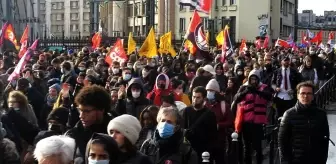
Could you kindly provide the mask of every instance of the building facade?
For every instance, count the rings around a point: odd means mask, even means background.
[[[123,1],[111,1],[100,6],[100,26],[103,31],[109,36],[119,36],[128,35],[129,32],[133,32],[133,36],[146,36],[149,30],[149,28],[146,23],[147,19],[147,14],[148,10],[146,4],[148,0],[127,0]],[[165,28],[173,27],[174,23],[170,23],[169,27],[165,26],[169,24],[166,22],[173,22],[174,18],[173,12],[169,12],[174,10],[175,4],[175,0],[155,0],[154,11],[155,9],[154,18],[154,28],[157,35],[163,34],[166,30]],[[172,20],[166,20],[170,18],[171,16]]]
[[[313,10],[303,10],[301,14],[300,12],[298,15],[298,22],[300,23],[297,23],[301,26],[316,26],[316,14],[314,14]]]
[[[90,36],[90,4],[88,0],[45,0],[45,4],[42,5],[45,6],[45,16],[41,16],[45,18],[45,31],[52,36],[62,36],[64,31],[64,36]]]

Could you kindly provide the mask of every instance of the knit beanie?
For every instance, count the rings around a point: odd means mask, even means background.
[[[53,88],[56,89],[56,90],[58,94],[61,90],[61,89],[60,85],[56,83],[57,84],[53,84],[53,85],[49,87],[49,89]]]
[[[110,132],[110,130],[114,130],[118,131],[122,134],[134,145],[138,139],[139,138],[139,134],[141,130],[141,125],[137,118],[133,116],[125,114],[120,116],[119,116],[110,121],[107,128],[108,132]]]
[[[206,86],[206,90],[213,90],[217,92],[220,92],[220,88],[218,83],[216,79],[211,79]]]
[[[2,123],[1,121],[0,124],[0,141],[2,141],[2,140],[6,135],[6,130],[3,128]]]
[[[64,126],[66,126],[66,125],[68,121],[69,111],[68,109],[63,107],[58,107],[60,108],[53,109],[48,116],[47,120],[49,121],[50,120],[54,120],[56,121]]]

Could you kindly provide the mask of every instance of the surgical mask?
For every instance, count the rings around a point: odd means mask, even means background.
[[[127,65],[128,68],[133,69],[133,65]]]
[[[142,92],[138,91],[132,91],[132,97],[135,98],[139,98],[140,97],[140,93]]]
[[[237,73],[238,75],[242,75],[244,73],[242,71],[238,71]]]
[[[13,107],[14,111],[19,112],[20,110],[20,108],[19,107],[15,107],[14,109]]]
[[[109,160],[94,160],[89,158],[88,163],[91,164],[109,164]]]
[[[169,123],[165,122],[160,122],[157,127],[158,132],[161,138],[165,139],[171,137],[174,133],[175,126]]]
[[[113,73],[114,74],[118,74],[120,70],[118,69],[120,68],[114,68],[112,69]]]
[[[130,74],[125,74],[123,77],[123,78],[125,81],[129,81],[132,77],[132,75]]]
[[[62,129],[60,125],[56,124],[49,123],[49,128],[48,126],[49,131],[62,132]]]
[[[196,63],[199,63],[203,60],[200,59],[196,59]]]
[[[79,67],[77,68],[81,71],[85,71],[85,67]]]
[[[207,91],[207,99],[210,100],[214,100],[215,98],[215,92],[211,91]]]
[[[156,65],[156,63],[154,62],[152,62],[150,63],[149,64],[150,67],[155,67]]]

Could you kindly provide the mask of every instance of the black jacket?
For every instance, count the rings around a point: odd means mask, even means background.
[[[291,87],[292,90],[296,90],[296,86],[301,82],[302,78],[300,74],[294,69],[293,68],[289,68],[290,72],[289,77],[289,79]],[[283,77],[282,76],[282,69],[281,67],[276,70],[272,79],[272,84],[277,85],[275,86],[280,88]]]
[[[161,138],[158,133],[158,131],[155,131],[154,137],[151,139],[146,140],[143,144],[140,150],[143,153],[149,156],[153,162],[155,164],[164,164],[168,162],[169,161],[173,162],[175,164],[197,164],[198,158],[196,152],[192,149],[190,144],[186,142],[184,142],[184,138],[183,131],[181,130],[177,130],[174,134],[174,135],[166,139]]]
[[[199,158],[200,158],[202,153],[206,151],[211,153],[212,150],[214,146],[214,142],[216,141],[217,137],[217,124],[216,117],[215,113],[208,109],[204,107],[203,109],[197,111],[190,106],[191,107],[186,107],[183,111],[183,119],[184,129],[187,129],[185,134],[186,140],[187,138],[190,142],[192,147],[197,153]]]
[[[93,134],[94,133],[100,133],[107,134],[107,128],[108,124],[112,119],[113,118],[106,114],[105,113],[102,123],[98,124],[95,124],[88,128],[84,128],[81,122],[80,121],[71,129],[67,132],[66,133],[67,136],[69,136],[75,140],[76,144],[76,148],[77,152],[76,153],[76,157],[83,158],[85,158],[86,147],[88,142]],[[82,158],[83,162],[85,161]]]
[[[127,114],[131,115],[135,117],[139,118],[141,113],[147,106],[151,104],[149,100],[147,98],[146,100],[146,95],[142,82],[140,78],[132,78],[128,84],[129,86],[127,87],[126,94],[126,99],[119,99],[116,105],[116,109],[115,107],[116,112],[118,115]],[[139,98],[135,99],[132,96],[131,90],[132,86],[133,85],[139,85],[141,88],[141,93]]]
[[[286,111],[283,116],[280,126],[278,138],[279,142],[280,152],[280,157],[283,164],[309,164],[307,163],[316,164],[325,164],[327,160],[328,155],[329,131],[329,127],[326,112],[312,105],[308,107],[303,107],[298,102],[294,107]]]

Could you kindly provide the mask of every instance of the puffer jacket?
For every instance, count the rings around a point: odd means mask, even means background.
[[[281,121],[278,138],[279,142],[280,152],[280,157],[283,164],[325,164],[327,160],[328,155],[329,131],[329,127],[326,112],[312,105],[308,107],[303,107],[298,102],[294,107],[290,109],[285,112]]]

